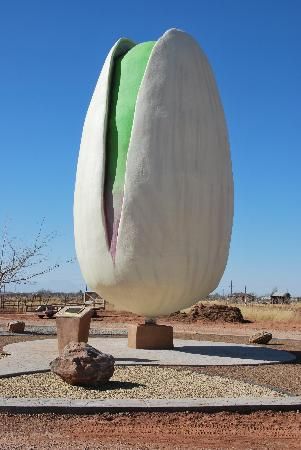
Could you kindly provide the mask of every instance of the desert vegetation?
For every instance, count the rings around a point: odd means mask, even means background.
[[[288,304],[281,305],[267,304],[258,303],[242,304],[220,301],[214,301],[215,304],[221,304],[219,305],[227,304],[228,306],[239,307],[240,310],[245,320],[248,320],[254,322],[260,321],[275,322],[288,322],[301,323],[301,302],[296,302]],[[204,304],[212,305],[212,302],[205,301]]]

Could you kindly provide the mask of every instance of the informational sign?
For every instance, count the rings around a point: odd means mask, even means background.
[[[70,307],[65,310],[65,314],[72,314],[77,315],[81,313],[84,309],[84,307]]]
[[[56,315],[56,317],[66,317],[72,318],[70,317],[76,318],[80,318],[88,314],[91,314],[93,308],[91,308],[91,306],[78,305],[80,306],[73,305],[71,306],[67,306],[61,309]]]
[[[59,353],[61,354],[64,348],[71,342],[88,342],[89,331],[92,314],[94,310],[92,306],[78,305],[65,305],[56,315],[57,334],[58,344]]]

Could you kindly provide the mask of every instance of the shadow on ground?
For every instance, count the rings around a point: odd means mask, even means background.
[[[104,384],[100,384],[99,386],[85,386],[83,387],[87,390],[106,391],[117,390],[130,390],[136,388],[142,387],[146,387],[146,385],[138,383],[123,381],[110,381]]]
[[[120,358],[116,357],[114,358],[117,363],[117,361],[128,362],[137,362],[142,363],[142,362],[146,363],[151,362],[155,362],[159,360],[151,359],[135,358],[136,357],[126,358]]]
[[[221,357],[235,358],[255,360],[263,360],[272,362],[273,361],[278,360],[280,356],[283,352],[282,350],[273,349],[265,347],[261,347],[241,346],[237,345],[233,346],[218,346],[189,346],[175,347],[174,351],[192,354],[197,355],[202,355],[210,357],[216,356]]]

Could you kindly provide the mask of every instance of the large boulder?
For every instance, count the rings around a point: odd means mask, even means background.
[[[114,372],[114,367],[115,361],[113,356],[108,354],[103,353],[86,343],[80,342],[81,343],[71,342],[64,349],[60,357],[53,360],[50,364],[51,371],[62,378],[63,380],[72,385],[98,385],[102,383],[106,383],[112,376]]]
[[[25,322],[21,321],[10,321],[7,325],[7,331],[14,333],[24,333],[25,327]]]
[[[267,344],[272,338],[272,334],[268,332],[264,331],[255,334],[249,338],[249,343],[256,344]]]

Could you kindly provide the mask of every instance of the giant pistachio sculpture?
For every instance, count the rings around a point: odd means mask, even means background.
[[[228,255],[233,213],[233,185],[231,163],[224,115],[214,78],[206,57],[196,42],[186,33],[173,29],[168,31],[156,42],[149,42],[137,45],[126,39],[120,39],[108,54],[95,89],[84,124],[76,177],[74,212],[76,250],[82,273],[89,287],[119,308],[151,317],[172,312],[189,306],[215,289],[223,273]]]

